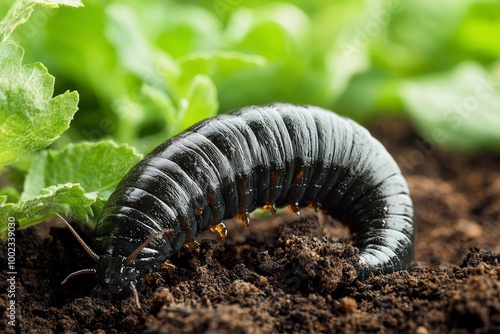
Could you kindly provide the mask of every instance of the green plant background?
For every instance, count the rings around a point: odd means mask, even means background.
[[[383,115],[404,115],[410,118],[417,132],[432,143],[447,149],[467,151],[500,151],[500,5],[499,1],[411,0],[314,0],[277,1],[251,0],[176,1],[172,0],[82,0],[50,0],[9,0],[0,2],[0,35],[3,39],[0,49],[0,168],[4,165],[0,182],[0,231],[4,232],[8,216],[16,216],[21,226],[27,226],[57,212],[91,222],[118,180],[141,156],[159,143],[202,119],[250,104],[260,104],[278,101],[322,106],[361,122]],[[87,168],[78,173],[71,172],[80,159],[97,168]]]

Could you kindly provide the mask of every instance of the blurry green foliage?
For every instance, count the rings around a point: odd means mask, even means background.
[[[211,1],[137,0],[86,0],[82,9],[62,8],[49,16],[36,28],[29,22],[16,31],[14,38],[26,51],[26,61],[41,61],[58,80],[56,88],[62,91],[69,88],[77,90],[81,97],[80,108],[67,135],[60,143],[107,138],[129,143],[145,151],[203,117],[224,112],[246,105],[278,101],[319,105],[361,121],[383,114],[401,114],[407,104],[400,88],[406,81],[430,74],[447,76],[460,63],[474,60],[490,74],[499,57],[500,3],[494,1],[444,0],[437,7],[434,1],[387,0],[367,1],[356,0],[314,1],[215,0]],[[193,82],[198,75],[204,75],[204,84],[193,97]],[[217,101],[208,101],[206,111],[199,97],[203,95],[210,100],[214,93]],[[198,107],[187,107],[192,98]]]
[[[408,81],[402,88],[402,95],[409,113],[417,129],[429,140],[439,145],[460,150],[473,150],[478,148],[497,149],[500,142],[500,94],[495,92],[495,86],[500,82],[493,82],[486,71],[476,63],[463,63],[447,75],[432,75]]]

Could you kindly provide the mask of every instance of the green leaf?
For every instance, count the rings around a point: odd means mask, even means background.
[[[284,2],[267,2],[263,5],[252,9],[242,7],[236,10],[231,16],[228,26],[227,31],[231,39],[238,43],[238,49],[249,53],[262,55],[270,60],[279,60],[291,56],[296,56],[294,53],[307,51],[307,48],[301,48],[309,45],[311,25],[311,21],[300,7]]]
[[[191,89],[194,80],[197,75],[202,75],[210,78],[218,89],[218,101],[239,100],[238,107],[245,103],[238,97],[245,96],[248,98],[249,94],[248,88],[263,94],[263,89],[260,85],[251,84],[262,78],[261,75],[262,71],[266,72],[266,66],[270,64],[264,57],[257,55],[252,55],[231,51],[220,51],[211,53],[204,53],[200,52],[191,54],[178,60],[178,67],[162,67],[165,74],[170,98],[179,105],[182,99],[186,99]],[[257,74],[258,78],[253,77]]]
[[[7,222],[9,217],[15,217],[22,229],[49,217],[56,213],[67,215],[86,221],[93,215],[91,206],[96,200],[98,195],[94,192],[88,193],[78,184],[70,183],[47,187],[41,190],[37,196],[17,203],[0,203],[0,236],[4,238],[7,227]]]
[[[500,34],[500,20],[498,19],[500,14],[500,7],[498,2],[494,1],[478,1],[474,3],[456,32],[456,43],[463,49],[473,51],[476,55],[491,57],[491,59],[497,59],[500,54],[500,43],[498,43],[498,37]]]
[[[500,151],[500,98],[499,83],[493,81],[486,71],[478,64],[469,62],[458,65],[452,72],[415,79],[404,84],[402,88],[402,98],[413,121],[419,133],[432,143],[458,150],[478,150],[483,149]]]
[[[202,74],[208,76],[216,83],[225,80],[229,80],[232,76],[239,75],[237,73],[246,69],[264,66],[267,62],[265,58],[257,55],[250,55],[238,52],[226,51],[220,51],[213,53],[194,53],[179,59],[179,68],[181,75],[179,82],[181,90],[184,94],[188,92],[192,81],[197,74]]]
[[[151,1],[129,1],[127,4],[135,14],[143,32],[153,44],[172,57],[177,58],[195,52],[216,50],[221,47],[224,38],[221,23],[214,14],[204,8],[200,7],[201,3],[191,3],[184,1],[174,1],[155,0]],[[164,13],[168,13],[168,19],[166,19]]]
[[[148,101],[152,103],[155,109],[159,111],[168,124],[177,124],[177,119],[178,113],[176,108],[167,93],[163,90],[158,88],[151,85],[145,84],[142,88],[142,92],[144,96]]]
[[[41,27],[32,27],[30,22],[20,29],[13,37],[23,41],[23,46],[32,61],[42,61],[59,80],[72,82],[78,86],[78,91],[92,101],[99,99],[100,110],[93,108],[85,112],[92,116],[86,117],[84,122],[95,123],[105,117],[112,117],[111,104],[119,103],[122,95],[126,93],[137,84],[137,78],[123,68],[119,62],[121,56],[107,38],[106,34],[109,18],[105,11],[108,2],[98,1],[85,1],[85,7],[78,10],[70,8],[62,8]]]
[[[153,68],[152,57],[148,43],[137,22],[135,14],[131,8],[124,5],[111,5],[106,8],[107,19],[106,32],[107,38],[114,46],[121,65],[131,72],[147,81],[158,81],[157,75]]]
[[[202,120],[216,115],[218,108],[217,89],[209,77],[202,75],[198,75],[194,79],[190,87],[185,103],[181,103],[181,110],[179,111],[180,121],[180,130],[183,130],[196,123]]]
[[[149,85],[145,85],[142,91],[147,102],[151,103],[153,108],[160,111],[168,125],[168,131],[161,135],[168,137],[174,135],[196,123],[202,120],[216,115],[218,110],[219,105],[217,95],[217,89],[215,85],[209,77],[202,75],[197,75],[193,79],[185,96],[180,99],[176,108],[168,95],[165,91]]]
[[[128,145],[118,145],[111,141],[103,141],[96,143],[71,144],[61,151],[44,151],[34,160],[26,178],[23,192],[20,201],[16,203],[6,203],[7,196],[0,196],[0,236],[6,231],[7,217],[13,217],[17,219],[21,227],[26,227],[37,222],[41,221],[57,212],[86,221],[97,214],[97,210],[109,196],[116,185],[130,168],[141,159],[141,155]]]
[[[54,80],[41,63],[22,65],[23,50],[12,42],[8,41],[0,45],[0,166],[13,162],[21,155],[41,149],[47,146],[57,139],[61,133],[68,129],[70,121],[77,110],[78,96],[77,92],[67,92],[53,98]]]
[[[20,196],[20,195],[17,189],[11,186],[6,186],[2,188],[0,188],[0,198],[2,198],[6,201],[4,202],[16,202],[19,200]],[[1,199],[0,201],[1,203]]]
[[[359,39],[369,42],[373,59],[380,66],[391,71],[395,71],[399,74],[420,74],[432,69],[448,69],[460,50],[455,49],[449,43],[454,34],[474,0],[466,0],[462,1],[446,0],[440,1],[438,8],[433,0],[421,0],[419,1],[387,1],[383,7],[370,10],[366,23],[359,27]]]
[[[224,81],[231,80],[231,78],[236,77],[244,71],[249,69],[263,67],[268,62],[264,57],[256,55],[250,55],[238,52],[220,51],[212,53],[194,53],[179,59],[179,65],[180,77],[176,78],[172,78],[172,83],[175,83],[178,95],[185,96],[190,89],[193,80],[195,76],[202,74],[210,78],[218,85]]]
[[[51,8],[57,8],[62,5],[73,7],[78,7],[83,6],[80,0],[17,0],[0,23],[0,43],[5,42],[13,31],[28,20],[32,13],[35,5],[39,4]]]
[[[133,148],[127,145],[118,145],[111,141],[103,141],[95,143],[88,142],[77,144],[71,144],[61,151],[54,151],[50,150],[42,152],[32,164],[25,181],[23,193],[20,200],[25,200],[36,196],[44,188],[53,185],[69,183],[78,183],[88,192],[96,192],[100,198],[107,199],[116,185],[130,168],[143,157]]]

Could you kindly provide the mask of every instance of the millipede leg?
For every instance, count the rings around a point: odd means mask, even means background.
[[[198,252],[199,252],[200,248],[200,243],[199,243],[194,239],[193,239],[190,241],[185,243],[184,246],[184,247],[192,249]]]
[[[237,214],[236,216],[243,224],[247,229],[250,225],[250,220],[249,215],[248,213],[245,213],[241,214]]]
[[[291,212],[295,213],[298,216],[302,215],[301,214],[300,210],[299,205],[298,203],[293,203],[295,204],[289,204],[288,206]]]
[[[217,231],[222,239],[224,240],[226,238],[227,234],[227,230],[226,225],[222,222],[214,226],[210,226],[210,231],[213,232]]]
[[[174,264],[173,264],[169,261],[165,261],[167,262],[162,263],[160,266],[161,269],[170,270],[172,270],[176,268]]]
[[[267,204],[263,206],[263,210],[265,211],[269,211],[273,214],[276,214],[277,209],[275,204]]]

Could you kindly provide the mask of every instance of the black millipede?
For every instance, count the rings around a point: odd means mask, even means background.
[[[388,273],[408,268],[414,252],[415,228],[412,203],[407,184],[394,160],[380,142],[373,138],[368,131],[353,121],[317,107],[280,104],[247,107],[202,121],[180,134],[162,143],[129,171],[109,198],[96,222],[94,249],[90,249],[68,224],[74,234],[97,264],[94,269],[83,269],[69,275],[64,281],[79,274],[95,273],[101,287],[114,294],[133,293],[139,306],[136,286],[152,275],[156,275],[163,264],[184,245],[196,245],[196,235],[210,228],[225,234],[224,220],[237,216],[248,225],[248,214],[260,205],[271,210],[288,205],[295,212],[300,214],[299,207],[311,206],[328,214],[344,223],[350,230],[354,246],[359,248],[359,263],[353,263],[360,279],[372,274]]]

